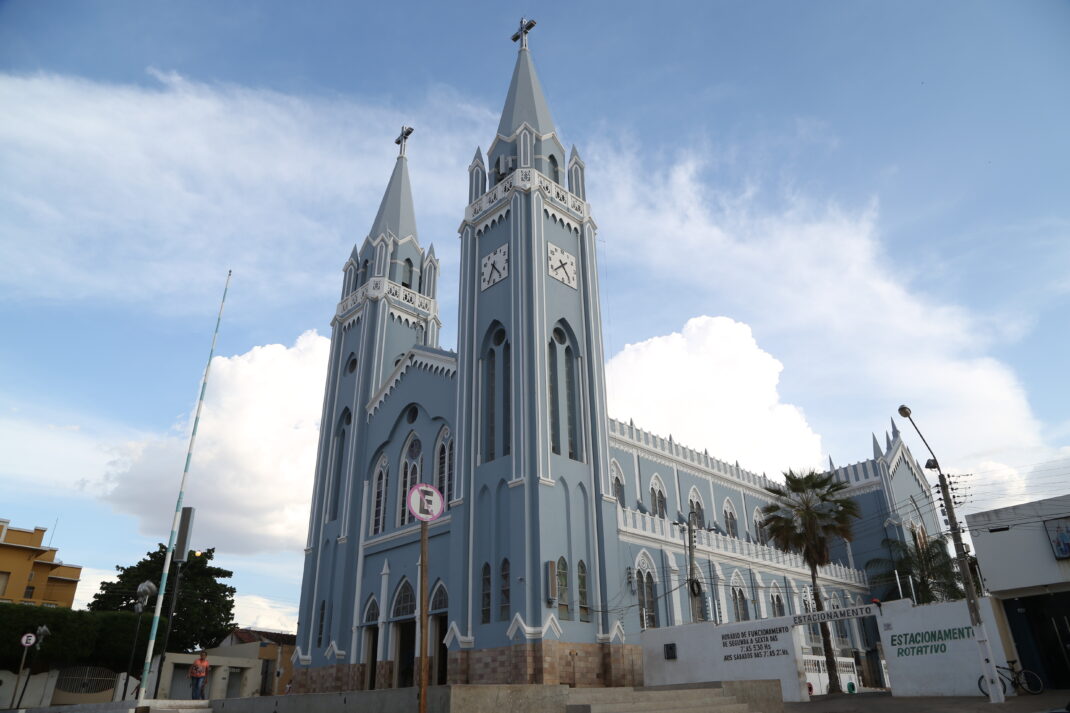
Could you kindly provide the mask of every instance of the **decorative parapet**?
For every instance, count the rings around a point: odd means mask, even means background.
[[[514,171],[470,204],[466,209],[466,221],[477,221],[507,200],[517,190],[526,191],[539,190],[551,204],[563,209],[581,221],[589,217],[589,206],[583,199],[573,194],[557,183],[533,168],[522,168]]]
[[[695,533],[696,550],[713,555],[728,556],[746,560],[755,564],[766,564],[771,567],[792,570],[801,577],[809,578],[809,568],[801,556],[772,547],[698,529]],[[681,548],[686,548],[686,529],[675,525],[673,521],[642,513],[636,510],[617,507],[618,531],[668,541]],[[818,577],[844,584],[868,587],[868,581],[864,571],[835,564],[818,567]]]
[[[428,318],[437,317],[438,311],[437,301],[427,296],[382,277],[373,277],[340,301],[336,311],[336,319],[340,320],[368,300],[388,299],[392,306],[398,307],[411,313],[415,316]]]
[[[710,456],[707,452],[700,453],[693,449],[674,442],[671,437],[667,439],[637,427],[609,418],[610,435],[624,442],[664,454],[683,463],[695,466],[718,476],[730,478],[762,489],[779,484],[764,475],[755,473]]]

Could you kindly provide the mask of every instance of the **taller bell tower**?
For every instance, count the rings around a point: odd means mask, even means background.
[[[458,346],[458,472],[462,477],[470,537],[455,542],[454,562],[464,562],[467,606],[459,631],[477,650],[537,642],[609,641],[612,623],[603,612],[606,592],[601,536],[603,515],[615,512],[602,501],[608,491],[608,448],[602,332],[595,248],[596,226],[585,198],[584,165],[574,147],[566,156],[536,73],[527,39],[535,22],[523,19],[514,39],[520,46],[497,132],[484,159],[479,149],[469,168],[469,204],[460,228],[461,252]],[[488,571],[494,583],[490,597],[485,593]]]

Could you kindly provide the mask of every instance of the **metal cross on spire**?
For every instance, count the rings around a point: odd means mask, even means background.
[[[400,135],[395,139],[395,143],[400,147],[399,152],[399,156],[403,157],[405,156],[406,144],[409,137],[415,129],[412,127],[402,125]]]
[[[518,31],[512,36],[512,41],[516,42],[520,41],[520,50],[527,49],[527,35],[536,24],[535,20],[522,17],[520,20]]]

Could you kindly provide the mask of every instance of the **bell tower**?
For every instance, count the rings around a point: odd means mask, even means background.
[[[604,361],[595,246],[596,226],[585,198],[584,165],[574,147],[568,156],[554,125],[528,46],[528,34],[536,23],[524,18],[512,39],[520,45],[501,118],[485,159],[479,150],[469,167],[469,204],[460,228],[461,254],[458,344],[458,432],[464,435],[457,452],[471,539],[457,544],[454,561],[465,561],[468,613],[461,632],[477,650],[535,642],[608,641],[611,623],[603,613],[606,591],[600,536],[603,519],[616,511],[603,505],[603,493],[609,493]],[[487,565],[498,583],[504,567],[511,577],[507,609],[494,597],[488,614],[484,581]]]

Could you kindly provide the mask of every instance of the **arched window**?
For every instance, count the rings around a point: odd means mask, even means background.
[[[548,159],[550,178],[555,182],[560,183],[559,166],[558,162],[555,156],[551,154]]]
[[[351,264],[346,267],[344,278],[343,297],[344,297],[351,293],[355,286],[356,272]]]
[[[511,397],[511,348],[505,329],[496,321],[489,329],[483,347],[483,462],[493,461],[499,454],[508,455],[511,451],[511,414],[512,410]]]
[[[548,388],[549,392],[551,448],[554,453],[561,454],[563,441],[567,449],[568,458],[582,462],[583,454],[579,424],[580,401],[578,377],[579,361],[575,340],[564,321],[555,326],[548,344]]]
[[[383,459],[377,468],[374,483],[373,508],[372,529],[371,534],[376,535],[383,531],[385,523],[385,503],[387,483],[387,473],[385,459]]]
[[[448,507],[448,503],[452,499],[453,449],[453,438],[448,428],[443,428],[436,448],[435,467],[435,484],[438,490],[442,493],[445,507]]]
[[[318,616],[317,637],[317,647],[322,646],[326,609],[326,604],[325,600],[321,600]]]
[[[689,498],[689,513],[693,514],[693,520],[696,524],[696,526],[705,527],[705,517],[703,505],[700,497],[694,487]]]
[[[584,560],[579,560],[577,567],[577,585],[578,597],[579,619],[585,622],[590,621],[590,611],[588,597],[588,589],[587,570]]]
[[[503,559],[500,566],[500,586],[499,609],[499,621],[507,621],[509,617],[511,607],[510,594],[510,567],[508,559]]]
[[[406,500],[409,489],[419,481],[422,446],[418,437],[411,436],[405,451],[402,466],[402,476],[398,495],[399,507],[398,524],[402,526],[409,524],[414,519],[407,506]]]
[[[412,260],[408,258],[406,258],[402,266],[402,287],[411,288],[413,283],[413,271],[414,266]]]
[[[613,494],[617,501],[619,506],[623,508],[626,507],[624,485],[622,479],[615,475],[613,478]]]
[[[781,617],[786,616],[786,610],[783,598],[779,590],[774,590],[772,593],[770,598],[771,602],[771,612],[773,617]]]
[[[724,503],[723,513],[726,533],[730,536],[735,538],[739,538],[738,523],[734,509],[730,500],[726,499]]]
[[[764,525],[764,517],[761,512],[760,508],[756,508],[754,512],[753,527],[754,538],[756,542],[762,545],[767,545],[769,540],[767,531]]]
[[[408,580],[405,580],[399,589],[395,599],[392,613],[392,617],[396,619],[411,617],[415,615],[416,609],[416,600],[413,589]]]
[[[734,585],[731,590],[733,603],[733,607],[736,621],[747,621],[750,617],[748,602],[744,591],[742,587]]]
[[[429,612],[438,612],[447,611],[449,606],[448,599],[448,593],[444,584],[440,583],[435,589],[430,601]]]
[[[652,574],[648,571],[639,570],[637,577],[637,592],[639,599],[640,624],[643,629],[658,628],[658,620],[656,586]]]
[[[378,622],[380,614],[380,610],[377,602],[373,595],[366,606],[363,622],[366,624],[375,624]]]
[[[666,498],[664,488],[659,478],[656,477],[652,479],[650,490],[650,504],[651,514],[662,519],[666,519]]]
[[[366,259],[362,262],[360,270],[359,279],[360,284],[364,284],[370,276],[369,269],[369,260]]]
[[[571,614],[569,605],[568,576],[568,564],[564,557],[560,557],[557,563],[557,572],[558,617],[561,621],[571,619]]]
[[[335,449],[330,490],[329,494],[328,521],[337,520],[341,496],[341,491],[343,484],[343,480],[345,460],[346,428],[352,421],[352,415],[347,407],[340,416],[335,436]]]
[[[491,568],[489,563],[484,563],[481,575],[481,623],[486,624],[491,622]]]

